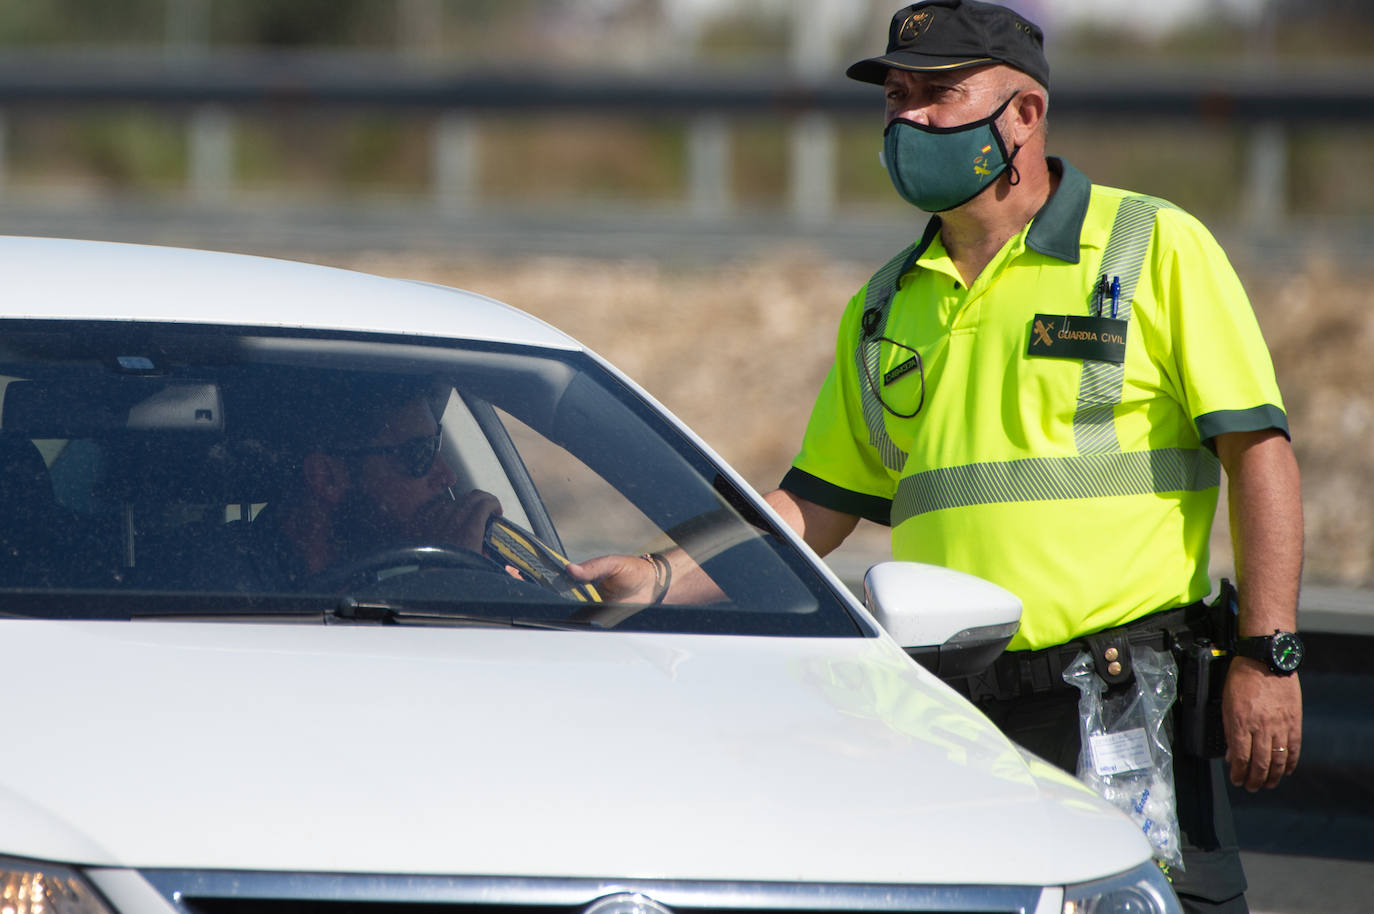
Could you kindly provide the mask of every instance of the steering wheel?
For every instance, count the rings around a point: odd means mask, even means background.
[[[376,583],[380,572],[389,569],[411,566],[422,568],[449,568],[473,570],[496,574],[507,573],[501,565],[482,554],[456,546],[422,544],[387,548],[325,569],[310,579],[310,588],[330,592],[340,592]]]
[[[601,603],[601,598],[593,585],[576,580],[566,571],[569,560],[551,548],[530,531],[498,515],[494,515],[488,520],[481,553],[456,546],[435,544],[416,544],[383,549],[328,568],[315,575],[310,582],[311,588],[329,592],[340,592],[377,584],[382,571],[403,567],[463,569],[510,576],[512,568],[519,579],[532,583],[567,599],[589,603]]]
[[[533,533],[499,515],[493,515],[488,522],[483,542],[483,555],[498,564],[515,569],[521,576],[567,599],[590,603],[601,603],[601,597],[593,585],[576,580],[567,571],[569,560],[546,544]]]

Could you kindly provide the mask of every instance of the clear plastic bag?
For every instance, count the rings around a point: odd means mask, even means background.
[[[1080,653],[1063,673],[1063,678],[1080,690],[1079,710],[1081,745],[1077,777],[1126,814],[1144,831],[1161,863],[1182,868],[1172,765],[1173,755],[1165,722],[1177,690],[1177,670],[1172,654],[1140,646],[1130,647],[1135,682],[1110,694],[1104,681],[1096,674],[1092,657],[1086,652]]]

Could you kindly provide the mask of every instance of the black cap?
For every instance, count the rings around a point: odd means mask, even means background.
[[[1040,28],[1007,7],[977,0],[925,0],[900,9],[891,19],[886,53],[881,56],[860,61],[847,68],[846,75],[855,80],[882,85],[889,68],[913,71],[944,71],[995,63],[1006,64],[1029,75],[1048,89],[1049,66],[1043,50],[1043,34]]]

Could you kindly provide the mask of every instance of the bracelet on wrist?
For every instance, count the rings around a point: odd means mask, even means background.
[[[655,577],[654,590],[648,603],[652,605],[661,604],[671,586],[672,578],[672,566],[668,559],[660,553],[647,553],[640,556],[653,566]]]

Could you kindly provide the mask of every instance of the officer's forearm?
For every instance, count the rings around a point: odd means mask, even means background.
[[[1276,430],[1265,432],[1224,434],[1216,439],[1217,451],[1228,476],[1229,512],[1240,598],[1239,635],[1246,636],[1269,634],[1276,630],[1296,631],[1298,593],[1303,554],[1303,528],[1299,471],[1289,440]]]
[[[778,489],[766,494],[765,499],[783,519],[817,554],[824,556],[841,544],[846,537],[853,531],[859,520],[857,516],[842,513],[817,505],[783,489]]]

